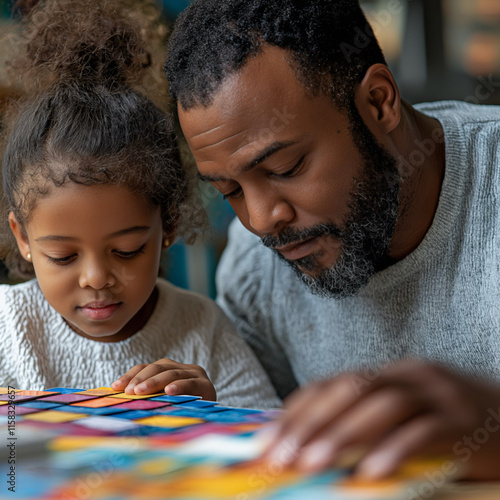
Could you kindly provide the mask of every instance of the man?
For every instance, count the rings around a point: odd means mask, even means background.
[[[408,456],[428,452],[447,452],[464,466],[464,476],[479,479],[500,477],[500,388],[494,382],[500,376],[500,174],[499,159],[500,110],[454,102],[411,106],[400,98],[398,88],[358,3],[352,0],[274,0],[197,0],[179,18],[169,44],[166,72],[184,135],[195,158],[201,179],[211,183],[229,200],[240,221],[231,225],[228,245],[218,271],[219,302],[258,355],[282,398],[301,386],[286,402],[287,411],[275,427],[267,455],[310,471],[319,470],[335,462],[343,451],[361,445],[365,452],[357,470],[372,478],[389,474]]]

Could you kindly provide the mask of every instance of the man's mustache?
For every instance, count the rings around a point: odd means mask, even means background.
[[[300,242],[317,237],[324,236],[331,236],[342,240],[342,230],[335,225],[327,223],[329,224],[319,224],[307,229],[299,229],[288,227],[284,229],[279,233],[276,236],[269,234],[261,238],[262,242],[266,247],[271,248],[281,247],[287,245]]]

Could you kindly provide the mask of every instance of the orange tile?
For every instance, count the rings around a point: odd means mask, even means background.
[[[21,390],[16,392],[16,395],[29,396],[39,396],[55,394],[60,394],[57,392],[49,391],[45,391],[25,390]]]
[[[105,396],[109,396],[113,394],[118,394],[122,391],[116,391],[108,387],[99,387],[101,388],[97,388],[79,392],[77,394],[82,395],[86,395]]]
[[[120,399],[108,397],[103,397],[90,400],[73,403],[70,405],[72,406],[95,408],[105,407],[117,405],[131,400],[125,399]]]

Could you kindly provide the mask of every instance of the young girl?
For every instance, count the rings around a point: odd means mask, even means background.
[[[34,280],[12,286],[0,285],[0,385],[36,390],[58,386],[86,388],[111,385],[130,394],[147,394],[165,390],[169,394],[191,394],[233,405],[268,408],[280,405],[262,368],[222,312],[211,300],[177,288],[158,277],[161,250],[169,246],[177,235],[187,236],[196,214],[186,171],[181,165],[171,122],[159,108],[127,82],[155,91],[154,78],[139,80],[152,63],[141,36],[161,27],[150,16],[156,12],[144,2],[115,0],[85,2],[45,0],[26,16],[25,64],[14,68],[28,67],[30,81],[36,81],[37,90],[19,103],[15,118],[8,122],[2,165],[6,228],[2,242],[2,255],[11,271],[23,277],[36,276]]]

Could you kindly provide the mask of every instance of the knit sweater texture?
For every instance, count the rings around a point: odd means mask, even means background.
[[[253,348],[268,373],[280,396],[285,396],[298,385],[355,369],[365,371],[367,378],[374,377],[379,366],[406,358],[418,358],[443,363],[464,373],[500,379],[500,107],[475,105],[448,101],[415,106],[418,110],[437,119],[443,126],[446,159],[444,177],[437,208],[432,224],[418,247],[403,259],[374,275],[358,295],[344,299],[326,299],[311,294],[288,266],[237,221],[232,222],[229,233],[229,242],[219,266],[217,276],[218,302],[238,327],[241,334]],[[425,155],[431,144],[414,146]]]
[[[280,405],[267,376],[252,352],[236,333],[234,326],[212,300],[178,288],[162,279],[157,279],[159,297],[153,313],[145,326],[131,337],[123,341],[106,343],[86,338],[75,333],[45,299],[36,280],[14,286],[0,285],[0,386],[39,390],[52,387],[89,388],[108,386],[135,365],[154,362],[166,357],[181,363],[201,365],[216,388],[219,403],[226,405],[259,408],[272,408]]]

